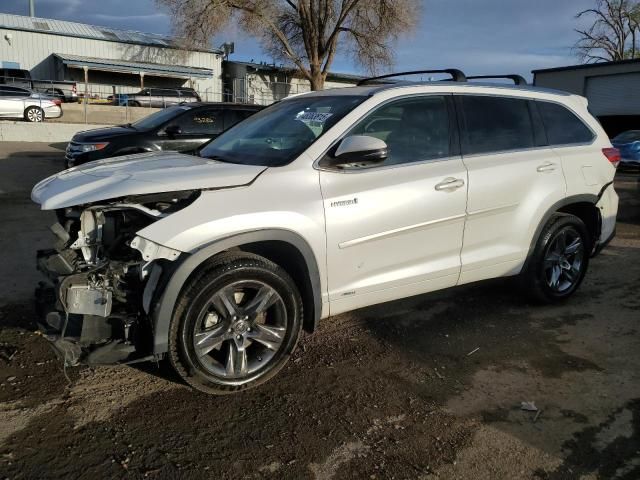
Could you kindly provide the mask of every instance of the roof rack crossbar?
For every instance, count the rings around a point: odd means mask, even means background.
[[[358,82],[356,86],[361,86],[373,81],[385,79],[395,77],[407,75],[423,74],[432,73],[445,73],[450,75],[454,81],[459,82],[465,82],[467,78],[464,73],[460,70],[456,69],[443,69],[439,70],[422,70],[402,72],[395,73],[372,77],[363,79]]]
[[[467,77],[468,80],[477,79],[509,79],[513,81],[515,85],[529,85],[525,78],[520,75],[516,74],[510,74],[508,75],[491,75],[471,76]]]

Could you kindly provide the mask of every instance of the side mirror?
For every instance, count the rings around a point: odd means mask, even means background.
[[[180,126],[176,125],[170,125],[164,129],[164,133],[171,138],[172,138],[178,135],[182,134],[182,130]]]
[[[375,137],[363,135],[355,135],[344,138],[335,152],[334,159],[331,163],[332,165],[363,164],[367,165],[354,165],[357,166],[366,166],[378,164],[384,162],[388,155],[388,148],[386,143],[382,140]]]

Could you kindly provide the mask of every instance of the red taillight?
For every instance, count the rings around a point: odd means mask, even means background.
[[[72,93],[77,94],[77,87],[75,83],[72,87]]]
[[[57,99],[54,99],[53,102],[55,105],[60,106],[61,106],[61,102],[62,104],[61,100]]]
[[[617,167],[621,159],[621,155],[619,150],[616,148],[611,147],[613,148],[603,148],[602,151],[605,156],[614,167]]]

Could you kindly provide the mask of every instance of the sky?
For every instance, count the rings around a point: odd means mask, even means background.
[[[392,47],[396,54],[393,71],[455,67],[469,74],[518,73],[531,79],[531,70],[580,63],[572,48],[577,38],[574,29],[581,25],[575,18],[576,13],[594,5],[594,0],[423,0],[423,13],[416,30],[410,35],[401,37]],[[171,18],[156,6],[153,0],[36,0],[36,16],[162,34],[171,34]],[[214,39],[213,46],[219,46],[226,41],[234,41],[236,45],[231,59],[272,62],[270,58],[262,53],[258,43],[237,29],[231,28]],[[0,12],[28,15],[28,0],[0,0]],[[338,55],[331,71],[345,73],[365,73],[348,56]]]

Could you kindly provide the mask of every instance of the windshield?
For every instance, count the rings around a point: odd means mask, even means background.
[[[251,116],[209,143],[200,152],[200,156],[235,163],[264,166],[282,166],[291,162],[348,113],[368,97],[337,95],[335,96],[305,96],[280,102]]]
[[[153,129],[172,119],[191,108],[188,106],[171,106],[147,116],[131,124],[132,127],[138,130],[148,130]]]
[[[630,130],[632,131],[627,131],[620,134],[613,139],[614,142],[623,143],[628,143],[638,141],[640,141],[640,130]]]

